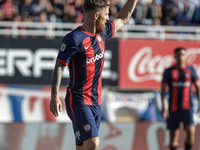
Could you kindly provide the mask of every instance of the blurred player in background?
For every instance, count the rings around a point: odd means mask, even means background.
[[[176,64],[173,66],[165,70],[163,76],[161,92],[161,97],[163,106],[162,111],[162,116],[167,119],[167,127],[170,131],[170,149],[173,150],[177,150],[179,143],[178,144],[180,129],[179,131],[179,126],[180,122],[183,122],[184,126],[184,128],[186,131],[187,136],[185,142],[185,150],[191,150],[195,140],[195,128],[194,112],[192,106],[192,91],[191,87],[193,82],[195,86],[198,99],[200,102],[200,97],[199,80],[195,71],[192,67],[186,65],[187,54],[186,53],[186,49],[182,47],[180,47],[175,49],[174,53],[175,53]],[[164,99],[165,99],[165,96],[167,85],[169,89],[169,108],[167,108],[167,106]],[[199,108],[198,111],[200,111]]]
[[[62,73],[66,65],[69,67],[70,77],[70,81],[65,100],[67,113],[73,123],[73,127],[76,140],[77,150],[96,150],[100,142],[98,135],[100,125],[101,115],[101,74],[103,67],[104,62],[105,48],[105,40],[111,37],[128,21],[132,14],[136,4],[137,0],[128,0],[121,10],[118,15],[113,21],[109,22],[109,8],[110,2],[106,0],[85,0],[83,4],[83,8],[85,17],[85,20],[82,26],[80,26],[65,36],[62,43],[57,59],[53,73],[52,78],[51,96],[50,109],[53,114],[57,117],[58,115],[58,111],[61,111],[61,103],[58,92],[61,80]]]

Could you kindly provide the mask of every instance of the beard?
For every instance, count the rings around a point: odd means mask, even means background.
[[[102,24],[101,17],[99,17],[96,22],[96,33],[100,33],[104,31],[105,25],[103,22]]]

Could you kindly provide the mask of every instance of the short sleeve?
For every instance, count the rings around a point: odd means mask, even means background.
[[[197,81],[199,79],[197,75],[195,70],[193,69],[195,68],[191,68],[192,76],[192,81],[193,83]]]
[[[108,21],[105,25],[105,29],[104,29],[103,33],[105,37],[105,39],[107,39],[113,37],[115,32],[115,26],[113,22],[111,21],[112,22]]]
[[[63,40],[61,45],[60,50],[58,54],[57,59],[56,61],[61,63],[65,65],[69,65],[70,62],[75,55],[76,55],[77,51],[76,43],[75,43],[74,39],[71,34],[67,34],[65,38]]]
[[[169,71],[170,70],[166,69],[163,74],[162,83],[164,83],[168,84],[170,80],[169,77]]]

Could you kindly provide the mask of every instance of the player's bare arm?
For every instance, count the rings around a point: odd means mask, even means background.
[[[161,95],[162,109],[162,117],[166,119],[169,115],[168,109],[166,105],[165,98],[166,91],[167,85],[164,83],[162,83],[161,90]]]
[[[58,115],[58,111],[60,111],[61,113],[62,104],[59,98],[59,94],[58,93],[61,81],[63,71],[65,67],[66,66],[58,62],[56,62],[53,72],[52,76],[51,87],[51,97],[50,106],[50,110],[54,115],[56,118]]]
[[[200,81],[199,80],[195,82],[196,92],[199,103],[199,107],[198,111],[200,114]]]
[[[113,21],[115,25],[115,32],[116,32],[124,25],[125,25],[131,16],[135,8],[137,1],[138,0],[128,0],[120,11],[118,15]]]

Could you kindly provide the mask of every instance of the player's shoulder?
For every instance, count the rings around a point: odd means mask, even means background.
[[[195,70],[193,66],[187,65],[186,68],[187,69],[191,70],[191,72],[195,72]]]
[[[82,33],[80,29],[79,28],[78,26],[77,28],[68,33],[67,36],[71,37],[69,38],[77,39],[81,37],[81,33]]]
[[[188,65],[187,64],[186,69],[189,69],[194,70],[193,66]]]
[[[81,27],[77,27],[77,28],[71,31],[70,34],[74,36],[75,37],[79,37],[82,32],[80,28]]]
[[[170,72],[172,70],[176,68],[174,66],[170,66],[166,68],[165,67],[165,72]]]
[[[77,28],[73,30],[67,34],[66,35],[64,38],[65,41],[72,42],[72,41],[77,45],[78,45],[82,42],[83,38],[81,28],[80,30],[78,26]]]
[[[113,28],[114,23],[111,21],[107,21],[105,24],[105,26],[104,31],[106,29],[107,30],[111,28],[112,26]]]
[[[175,67],[174,66],[170,66],[164,69],[163,77],[164,76],[170,76],[172,71]]]

